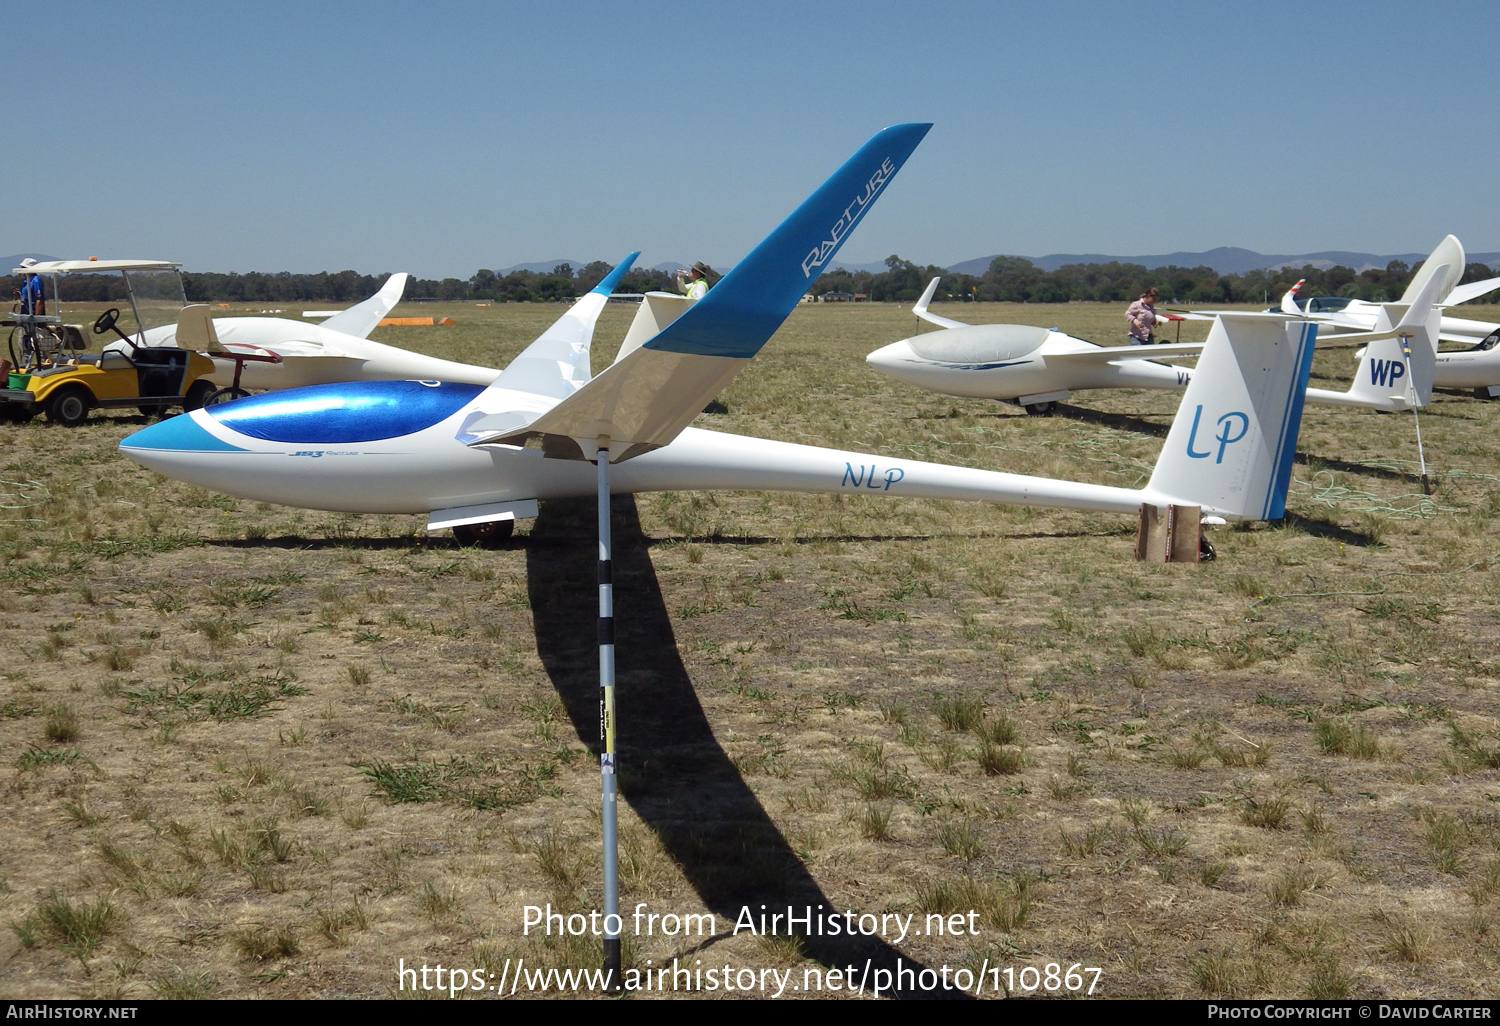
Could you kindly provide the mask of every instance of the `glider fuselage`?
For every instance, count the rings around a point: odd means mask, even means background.
[[[461,440],[465,422],[479,412],[477,387],[429,382],[384,382],[333,386],[260,396],[179,416],[144,430],[121,442],[122,452],[153,470],[215,491],[285,505],[358,513],[423,513],[504,502],[589,496],[596,492],[596,470],[589,462],[546,458],[540,450],[504,445],[470,445]],[[614,494],[667,490],[738,489],[972,499],[1129,513],[1143,500],[1140,491],[989,472],[688,428],[669,445],[618,464],[610,475]],[[502,397],[493,390],[485,393],[488,412],[500,398],[513,398],[516,411],[532,415],[550,403],[522,392]]]
[[[1010,400],[1062,391],[1104,388],[1182,389],[1191,379],[1191,369],[1145,359],[1109,361],[1069,359],[1070,355],[1099,354],[1107,349],[1058,331],[1014,325],[977,325],[926,333],[884,347],[868,355],[866,363],[890,377],[927,390],[965,397]]]

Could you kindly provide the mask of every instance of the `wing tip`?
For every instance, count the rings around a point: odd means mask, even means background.
[[[593,293],[609,297],[622,278],[628,273],[636,259],[641,255],[641,251],[634,251],[626,256],[615,268],[590,291]]]

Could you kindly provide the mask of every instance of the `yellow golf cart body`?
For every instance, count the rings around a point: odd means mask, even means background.
[[[147,331],[175,323],[186,301],[177,264],[157,261],[87,260],[34,263],[13,273],[41,275],[51,286],[53,314],[12,314],[0,324],[12,327],[12,357],[18,364],[0,391],[0,416],[23,420],[45,411],[49,420],[71,427],[83,422],[92,408],[136,408],[147,414],[171,407],[198,408],[217,388],[208,378],[216,370],[213,360],[195,350],[147,344]],[[59,281],[71,275],[119,275],[123,283],[108,282],[92,290],[106,302],[128,300],[129,320],[116,307],[105,311],[93,325],[92,334],[117,336],[120,340],[98,355],[82,353],[89,343],[87,328],[62,323]],[[16,353],[16,338],[22,339],[21,351]],[[125,321],[130,333],[116,324]]]

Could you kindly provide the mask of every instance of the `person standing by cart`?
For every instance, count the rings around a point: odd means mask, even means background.
[[[15,292],[20,304],[20,313],[24,315],[46,315],[46,305],[44,281],[40,275],[32,273],[22,273],[22,285]],[[34,323],[27,323],[22,328],[22,348],[21,359],[23,366],[31,366],[36,360],[36,329]],[[21,262],[21,269],[29,268],[38,262],[33,258],[27,258]]]

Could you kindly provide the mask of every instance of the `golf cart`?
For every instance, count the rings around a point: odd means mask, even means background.
[[[188,410],[246,395],[237,383],[244,360],[279,362],[279,357],[264,351],[229,353],[219,346],[205,307],[187,307],[178,264],[158,261],[94,260],[34,262],[13,273],[39,276],[51,301],[30,312],[15,311],[0,323],[12,328],[10,339],[11,369],[0,395],[0,419],[26,420],[43,411],[50,421],[70,427],[83,423],[92,408],[136,408],[149,417],[176,405]],[[82,325],[64,323],[61,304],[65,294],[70,303],[121,303],[104,310],[93,323],[90,334],[118,336],[97,356],[85,355],[89,340]],[[236,361],[236,386],[220,389],[209,378],[215,371],[214,361],[204,353]],[[162,343],[175,333],[176,345]],[[186,321],[198,330],[182,331]]]

